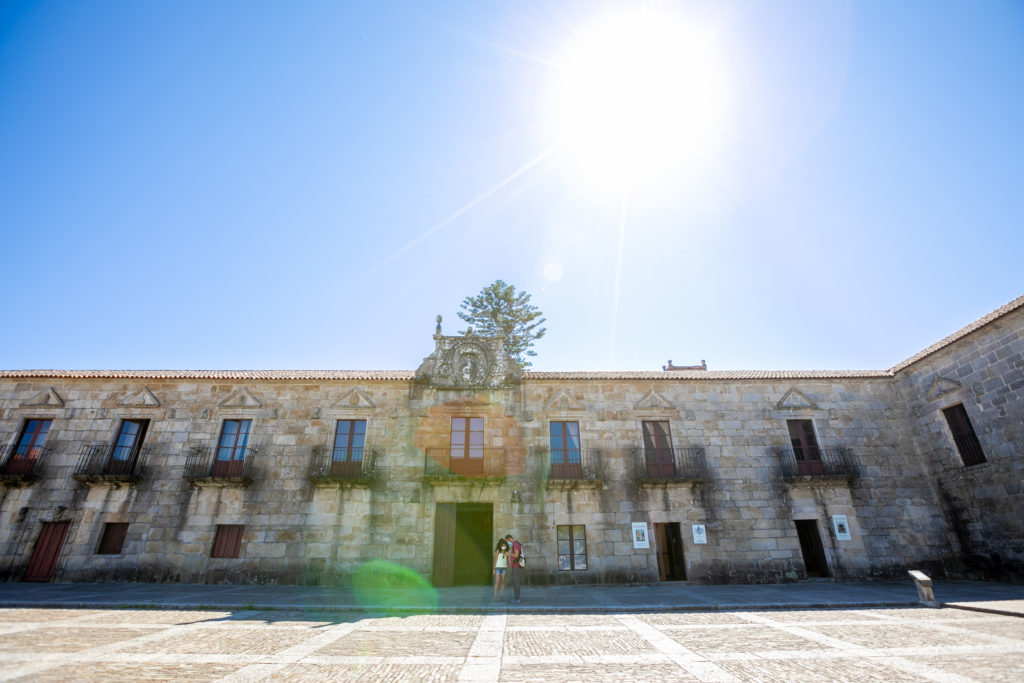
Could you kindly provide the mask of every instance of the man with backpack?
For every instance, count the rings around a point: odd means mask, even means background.
[[[505,538],[509,545],[510,549],[508,557],[509,583],[510,581],[513,591],[513,596],[510,600],[511,603],[520,603],[521,577],[521,573],[525,567],[525,559],[520,542],[514,538],[512,534],[507,534]]]

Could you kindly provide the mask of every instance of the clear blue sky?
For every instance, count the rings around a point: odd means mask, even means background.
[[[563,141],[588,125],[587,108],[567,123],[553,114],[581,36],[618,16],[622,4],[594,2],[5,2],[0,5],[0,226],[5,275],[0,367],[138,369],[414,369],[431,350],[435,314],[442,313],[447,334],[462,328],[455,314],[462,299],[499,277],[530,293],[549,321],[534,370],[657,369],[669,358],[681,365],[706,359],[711,369],[885,369],[1024,292],[1024,4],[1017,2],[679,2],[647,7],[699,30],[713,57],[690,56],[724,96],[700,135],[716,142],[699,155],[673,148],[673,162],[630,176],[629,188],[587,175],[596,162]],[[685,112],[700,111],[710,96],[701,89],[662,81],[658,89],[682,94]],[[588,104],[596,114],[635,97],[610,76],[598,78],[609,106]],[[697,129],[681,112],[679,131]]]

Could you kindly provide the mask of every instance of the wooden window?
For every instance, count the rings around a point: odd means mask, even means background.
[[[558,566],[560,571],[579,571],[587,569],[587,553],[586,548],[585,525],[557,525],[557,536]]]
[[[241,476],[244,461],[247,450],[251,424],[251,420],[224,420],[213,470],[213,476]]]
[[[239,557],[244,525],[217,525],[215,536],[211,553],[211,557],[220,558],[237,558]]]
[[[962,461],[965,466],[977,465],[987,461],[970,419],[963,404],[958,404],[942,410],[951,431],[957,449]]]
[[[129,524],[127,523],[106,523],[96,552],[98,554],[121,554]]]
[[[673,478],[676,474],[675,464],[669,425],[669,421],[644,421],[642,425],[643,431],[645,462],[648,477],[655,478]]]
[[[460,417],[451,419],[451,449],[450,453],[452,458],[483,458],[483,452],[484,434],[483,429],[484,421],[483,417]]]
[[[799,473],[803,475],[823,474],[824,470],[821,460],[821,454],[816,440],[812,420],[787,420],[787,425]]]
[[[31,474],[37,460],[42,453],[52,421],[48,419],[28,419],[24,424],[11,456],[6,463],[5,472],[12,474]]]
[[[551,476],[557,479],[582,478],[582,474],[579,427],[578,422],[552,421],[549,425],[549,436],[551,471]]]
[[[106,469],[107,474],[117,474],[131,471],[133,465],[137,457],[148,427],[149,420],[123,420],[109,458]]]
[[[332,474],[336,476],[358,476],[361,472],[362,464],[364,457],[364,449],[366,429],[366,420],[337,420],[332,456]]]

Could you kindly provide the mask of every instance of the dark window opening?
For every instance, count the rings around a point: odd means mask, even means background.
[[[239,557],[244,525],[230,525],[217,525],[211,553],[211,557],[218,558],[237,558]]]
[[[96,552],[98,554],[121,554],[129,523],[106,523]]]
[[[943,410],[957,449],[962,461],[965,466],[977,465],[987,461],[970,419],[963,404],[958,404]]]

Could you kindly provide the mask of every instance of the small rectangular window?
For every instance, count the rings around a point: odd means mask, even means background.
[[[970,419],[963,404],[958,404],[942,410],[953,437],[957,449],[962,461],[965,466],[977,465],[987,461]]]
[[[119,523],[105,523],[96,554],[121,554],[129,524],[117,522]]]
[[[239,557],[244,525],[217,525],[215,536],[211,552],[211,557],[220,558],[237,558]]]
[[[558,567],[560,571],[579,571],[587,569],[587,556],[585,530],[585,525],[557,525],[557,539]]]

